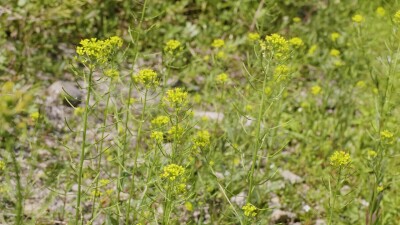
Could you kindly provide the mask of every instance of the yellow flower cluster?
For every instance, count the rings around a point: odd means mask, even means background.
[[[169,54],[172,55],[173,55],[181,51],[182,49],[181,42],[180,42],[177,40],[169,40],[166,44],[164,48],[164,51]]]
[[[302,39],[298,37],[293,37],[295,38],[291,38],[289,41],[289,43],[292,47],[296,48],[299,48],[304,46],[304,43]]]
[[[400,10],[399,10],[394,14],[393,18],[393,22],[397,25],[400,25]]]
[[[171,89],[167,91],[166,96],[163,97],[164,104],[168,104],[172,107],[178,109],[179,109],[187,104],[188,93],[182,90],[182,88],[174,88],[176,89]]]
[[[376,10],[376,14],[381,17],[385,16],[386,12],[386,10],[382,7],[378,7]]]
[[[390,144],[393,143],[394,139],[394,134],[391,132],[387,130],[384,130],[380,132],[381,139],[386,142]]]
[[[268,50],[269,50],[273,51],[275,55],[279,58],[284,58],[289,51],[289,44],[288,42],[285,38],[278,34],[274,33],[274,34],[266,36],[266,38],[265,38]]]
[[[367,152],[368,158],[371,159],[376,157],[377,156],[377,152],[373,150],[369,149]]]
[[[297,23],[301,22],[301,18],[299,17],[295,17],[291,20],[295,23]]]
[[[364,21],[364,17],[362,15],[358,14],[357,14],[352,17],[352,21],[356,23],[362,23]]]
[[[119,72],[117,70],[113,69],[108,69],[104,71],[104,75],[112,79],[114,79],[118,77],[119,77]]]
[[[226,83],[228,80],[228,75],[226,73],[222,73],[218,75],[217,74],[216,81],[216,82],[222,84],[222,83]]]
[[[133,78],[136,83],[144,85],[147,88],[154,87],[158,85],[159,83],[157,78],[157,74],[154,70],[146,68],[141,70],[136,74],[133,77]]]
[[[253,33],[249,33],[248,35],[248,39],[251,41],[256,41],[260,39],[260,35],[257,33],[251,32]]]
[[[167,132],[171,139],[174,139],[176,137],[178,139],[180,139],[184,132],[184,130],[179,124],[175,126],[172,126]]]
[[[242,207],[242,209],[244,212],[245,216],[250,217],[255,217],[257,214],[257,208],[253,205],[250,203],[248,203]]]
[[[163,140],[163,132],[157,131],[153,131],[150,136],[150,138],[154,140],[158,143],[161,143]]]
[[[213,39],[212,46],[212,47],[217,48],[223,47],[225,44],[224,40],[222,39],[215,39],[214,41]]]
[[[335,49],[331,49],[329,54],[332,56],[336,57],[340,55],[341,53],[339,50]]]
[[[351,161],[350,154],[343,151],[335,151],[330,158],[330,164],[335,167],[340,167],[348,165]]]
[[[203,148],[209,146],[210,144],[210,135],[208,131],[206,130],[201,130],[203,131],[198,131],[195,138],[194,139],[194,143],[195,147]]]
[[[182,176],[184,174],[185,170],[182,166],[174,164],[172,164],[165,166],[163,169],[163,173],[161,175],[162,178],[166,178],[172,181],[173,181],[178,177]]]
[[[6,165],[5,165],[4,161],[0,161],[0,172],[4,170]]]
[[[151,125],[152,124],[158,127],[165,125],[169,123],[169,117],[165,116],[159,116],[155,118],[151,121]]]
[[[289,67],[285,65],[279,65],[275,68],[274,73],[274,79],[279,82],[282,81],[286,80],[288,75],[289,75],[290,71]]]
[[[39,119],[40,115],[40,113],[36,111],[37,112],[34,112],[30,114],[30,118],[34,121],[37,121]]]
[[[316,86],[311,87],[311,93],[314,95],[318,95],[320,93],[322,89],[319,85],[314,85]]]
[[[107,62],[110,58],[116,49],[121,47],[123,42],[121,38],[116,36],[111,37],[105,40],[97,40],[96,38],[86,39],[81,40],[80,43],[81,46],[78,46],[76,49],[77,54],[80,56],[84,56],[89,58],[89,60],[96,60],[98,63],[103,64]]]
[[[340,36],[340,34],[336,32],[332,32],[334,33],[331,33],[331,40],[334,42],[338,41],[337,40]]]

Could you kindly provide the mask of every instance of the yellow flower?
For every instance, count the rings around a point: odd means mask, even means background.
[[[331,39],[333,42],[337,42],[336,41],[340,36],[340,34],[336,32],[332,32],[334,33],[331,33]]]
[[[335,151],[330,158],[330,164],[335,167],[342,167],[348,165],[351,161],[350,154],[343,151]]]
[[[384,189],[385,188],[381,185],[377,187],[377,192],[382,192]]]
[[[357,14],[352,17],[352,21],[356,23],[362,23],[364,21],[364,17],[362,15],[358,14]]]
[[[226,83],[228,80],[228,75],[226,73],[222,73],[218,75],[217,74],[216,81],[216,82],[222,84],[222,83]]]
[[[181,139],[180,138],[183,134],[184,133],[184,129],[178,124],[178,125],[171,127],[167,132],[170,137],[170,138],[174,139],[176,137],[177,139]]]
[[[180,88],[177,88],[173,89],[167,90],[166,94],[163,99],[164,103],[165,104],[169,104],[171,108],[172,107],[178,109],[179,109],[187,104],[187,101],[188,93],[184,91]]]
[[[178,177],[182,176],[184,174],[185,170],[182,166],[174,164],[172,164],[165,166],[163,169],[163,173],[161,175],[162,178],[166,178],[172,181],[173,181]]]
[[[172,55],[176,54],[177,53],[182,50],[181,44],[182,43],[177,40],[169,40],[166,44],[164,48],[164,51],[169,54]]]
[[[106,179],[102,179],[99,181],[100,185],[100,186],[104,186],[110,183],[110,180]]]
[[[273,34],[266,36],[265,41],[266,39],[266,48],[267,48],[272,51],[276,54],[280,54],[282,58],[286,56],[286,55],[289,51],[289,44],[287,40],[285,38],[278,34],[275,33]]]
[[[108,69],[104,71],[104,75],[113,79],[119,77],[119,72],[117,70],[113,69]]]
[[[187,201],[188,202],[184,202],[186,203],[184,204],[187,211],[191,211],[189,212],[193,211],[193,206],[191,202]]]
[[[170,120],[169,121],[169,117],[165,116],[159,116],[157,117],[151,121],[151,125],[152,124],[159,127],[164,125],[168,124]]]
[[[314,85],[316,86],[311,87],[311,93],[314,95],[318,95],[320,93],[322,89],[319,85]]]
[[[210,135],[208,131],[206,130],[201,130],[203,131],[198,131],[194,139],[194,146],[197,147],[202,148],[206,147],[210,145]]]
[[[377,156],[377,152],[373,150],[370,150],[370,148],[367,152],[368,158],[375,158]]]
[[[40,116],[39,112],[34,112],[30,114],[30,118],[34,121],[37,121],[38,120]]]
[[[339,50],[335,49],[331,49],[329,54],[332,56],[336,57],[340,55],[341,53]]]
[[[365,81],[361,80],[362,81],[358,81],[356,84],[356,87],[360,88],[364,88],[366,85]]]
[[[386,13],[385,9],[382,7],[378,7],[376,10],[376,14],[381,17],[383,17]]]
[[[250,217],[255,217],[257,214],[257,208],[253,205],[251,203],[247,203],[246,205],[242,207],[242,209],[244,212],[245,216]]]
[[[0,160],[0,172],[4,170],[6,165],[5,165],[4,161]]]
[[[251,41],[256,41],[260,39],[260,35],[257,33],[249,33],[248,35],[248,39]]]
[[[217,48],[223,47],[225,44],[224,40],[220,39],[215,39],[212,43],[212,47]]]
[[[387,130],[384,130],[380,132],[380,135],[382,140],[387,142],[388,143],[393,143],[394,139],[394,134],[391,132]]]
[[[268,96],[272,93],[272,88],[271,87],[267,87],[264,89],[264,93]]]
[[[301,18],[299,17],[295,17],[292,19],[294,23],[297,23],[301,22]]]
[[[153,131],[150,136],[150,138],[154,140],[158,143],[161,143],[163,140],[163,132],[157,131]]]
[[[398,10],[393,17],[393,21],[396,25],[400,25],[400,10]]]
[[[157,78],[157,74],[154,70],[146,68],[141,70],[138,73],[133,76],[133,78],[136,83],[144,85],[147,88],[154,87],[158,85],[159,83]]]
[[[293,37],[295,38],[291,38],[289,41],[290,45],[295,48],[299,48],[305,45],[304,44],[304,43],[302,39],[297,37]]]
[[[226,58],[225,52],[223,51],[218,51],[216,55],[217,60],[218,59],[222,59]]]
[[[319,47],[315,44],[313,45],[309,48],[307,55],[308,54],[309,55],[313,55],[317,49]]]
[[[274,76],[275,80],[279,82],[282,81],[286,80],[288,75],[289,75],[290,71],[288,66],[284,65],[279,65],[275,68],[274,72]]]
[[[76,47],[76,52],[79,56],[83,56],[96,61],[98,63],[103,64],[107,62],[116,50],[122,46],[122,39],[116,36],[114,36],[110,38],[105,40],[97,40],[96,38],[86,39],[81,40],[80,43],[81,46]],[[86,62],[86,59],[84,59],[83,62]]]

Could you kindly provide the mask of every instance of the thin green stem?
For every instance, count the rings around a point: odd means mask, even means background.
[[[16,216],[15,217],[15,225],[21,225],[23,221],[23,193],[20,176],[20,168],[18,162],[16,158],[16,155],[12,146],[13,146],[14,141],[9,141],[7,144],[7,150],[8,150],[12,160],[12,162],[14,169],[16,181],[16,191],[17,199],[15,211]]]
[[[85,104],[84,121],[84,125],[82,133],[82,141],[80,158],[78,174],[78,190],[76,203],[75,218],[75,225],[78,225],[79,221],[81,197],[82,193],[81,192],[83,169],[83,164],[85,156],[86,140],[87,129],[88,121],[89,107],[90,107],[89,103],[91,94],[93,69],[90,69],[89,74],[89,76],[87,86],[88,90],[87,91],[87,96]]]

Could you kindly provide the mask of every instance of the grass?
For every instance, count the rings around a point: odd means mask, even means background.
[[[215,1],[105,1],[97,5],[87,1],[68,0],[35,2],[7,1],[0,9],[0,43],[4,46],[0,51],[0,158],[0,224],[297,224],[315,224],[322,221],[326,224],[395,224],[399,219],[398,157],[399,145],[399,54],[400,2],[396,0],[378,2],[360,1]],[[59,81],[73,81],[79,93],[68,93],[66,86],[58,88],[59,94],[47,87]]]

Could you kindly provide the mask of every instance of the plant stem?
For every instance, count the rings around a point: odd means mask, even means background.
[[[90,69],[89,74],[88,82],[87,84],[87,88],[88,88],[86,101],[85,105],[84,120],[84,127],[82,133],[82,142],[80,158],[79,166],[78,179],[78,190],[76,203],[75,218],[75,225],[78,225],[79,221],[80,208],[81,198],[82,175],[83,173],[83,165],[85,154],[86,140],[88,113],[89,115],[89,109],[90,105],[89,104],[91,92],[93,69]]]
[[[17,199],[15,213],[16,214],[15,221],[15,225],[21,225],[23,221],[22,216],[23,218],[23,196],[22,192],[23,192],[21,183],[20,174],[20,170],[18,162],[16,158],[16,155],[12,146],[14,142],[15,141],[8,141],[7,144],[7,148],[11,156],[14,169],[16,178],[16,185]]]

